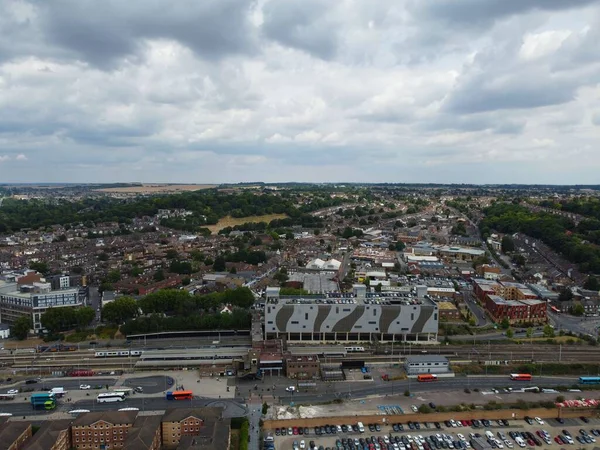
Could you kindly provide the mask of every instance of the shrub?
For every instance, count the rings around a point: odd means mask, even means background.
[[[410,392],[408,389],[404,391],[404,396],[408,397],[410,396]]]
[[[464,391],[464,392],[468,394],[472,392],[471,391],[469,388],[465,388]]]

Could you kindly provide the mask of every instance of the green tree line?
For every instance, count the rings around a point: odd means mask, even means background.
[[[511,233],[520,232],[542,241],[555,251],[571,262],[577,264],[581,272],[600,273],[600,249],[594,246],[589,245],[584,242],[585,238],[578,230],[574,223],[567,218],[548,213],[539,213],[533,212],[522,206],[516,204],[499,202],[484,210],[485,217],[480,223],[480,228],[483,236],[489,236],[492,229],[504,233]]]
[[[319,209],[342,204],[345,200],[338,197],[332,199],[328,193],[314,192],[310,194],[291,191],[274,194],[265,191],[258,195],[252,192],[225,193],[210,189],[171,195],[159,195],[134,199],[86,198],[78,201],[56,200],[49,201],[37,199],[25,200],[5,199],[0,210],[0,232],[12,232],[24,229],[37,229],[58,224],[65,225],[82,223],[92,229],[95,222],[110,222],[129,223],[134,217],[153,216],[161,209],[186,209],[194,214],[188,218],[174,221],[169,225],[178,228],[201,232],[206,225],[215,224],[223,216],[245,217],[269,214],[287,214],[295,225],[297,221],[309,223],[312,219],[306,213]],[[308,195],[311,201],[304,201]]]

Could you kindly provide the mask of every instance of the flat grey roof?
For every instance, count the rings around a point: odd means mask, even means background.
[[[438,355],[415,355],[413,356],[409,356],[405,359],[407,363],[420,363],[429,362],[438,363],[442,362],[444,363],[448,363],[448,359],[444,356]]]

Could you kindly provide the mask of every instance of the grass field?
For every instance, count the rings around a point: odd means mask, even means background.
[[[217,224],[207,226],[206,228],[210,229],[213,234],[218,232],[222,229],[228,227],[232,227],[236,225],[240,225],[244,223],[253,223],[264,222],[268,223],[273,220],[278,219],[283,219],[289,217],[284,214],[269,214],[271,215],[254,216],[239,218],[235,218],[227,216],[219,220]]]
[[[109,193],[123,193],[138,194],[143,193],[145,194],[156,193],[183,192],[214,188],[218,185],[202,184],[147,184],[140,186],[134,186],[98,189],[95,191]]]

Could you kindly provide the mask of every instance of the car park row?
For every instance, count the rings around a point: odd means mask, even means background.
[[[362,433],[381,433],[382,428],[381,424],[327,425],[312,428],[302,427],[276,428],[275,436],[299,436],[291,444],[292,450],[413,450],[469,449],[476,446],[474,441],[486,441],[490,447],[499,449],[546,447],[555,443],[561,446],[580,444],[591,444],[596,442],[596,437],[600,437],[600,429],[596,428],[589,430],[581,429],[572,433],[565,429],[553,435],[546,430],[498,430],[494,433],[490,427],[505,428],[511,426],[507,420],[490,421],[486,419],[475,420],[449,420],[443,423],[422,423],[416,422],[385,424],[390,426],[389,434],[370,436]],[[539,426],[546,425],[542,419],[525,417],[527,425]],[[473,431],[461,433],[456,430],[451,433],[442,430],[444,424],[446,429],[455,429],[468,426]],[[329,438],[328,445],[318,442],[325,437]],[[583,416],[580,420],[586,424],[590,421]],[[346,436],[353,433],[360,435],[356,437]],[[555,419],[559,425],[564,422],[560,419]],[[310,435],[315,438],[303,438]],[[518,425],[514,428],[524,428]],[[415,430],[412,434],[408,430]]]

